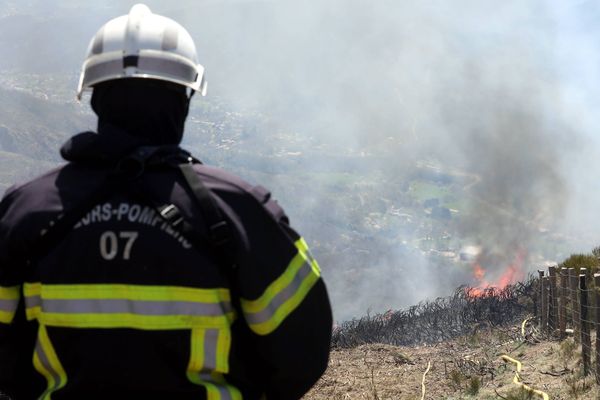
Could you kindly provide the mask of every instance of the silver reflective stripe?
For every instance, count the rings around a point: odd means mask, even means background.
[[[12,299],[8,300],[4,299],[0,299],[0,311],[6,311],[4,312],[14,313],[17,309],[19,300],[17,299]]]
[[[86,67],[85,75],[83,84],[83,88],[87,86],[89,82],[95,82],[99,79],[111,76],[119,76],[123,75],[123,63],[122,59],[118,59],[92,65]]]
[[[233,399],[230,392],[228,388],[220,385],[218,385],[217,388],[219,391],[221,396],[221,400],[231,400]]]
[[[121,299],[42,299],[42,310],[46,313],[81,314],[130,314],[154,316],[160,315],[161,316],[184,315],[195,316],[220,316],[233,310],[230,302],[212,303],[187,302],[183,301],[145,301]]]
[[[217,366],[217,347],[219,336],[219,330],[215,329],[208,329],[205,331],[204,346],[204,363],[203,367],[212,370],[216,370]]]
[[[216,388],[219,392],[219,400],[233,400],[233,397],[231,395],[230,391],[227,387],[213,382],[214,379],[209,373],[203,372],[199,374],[201,380],[210,384]]]
[[[313,256],[310,250],[306,249],[304,252],[309,262],[312,264],[316,263],[316,261]]]
[[[41,306],[42,303],[40,295],[37,295],[33,296],[26,296],[25,298],[25,302],[26,306],[28,309],[36,307]]]
[[[166,73],[175,78],[187,82],[194,82],[196,79],[197,73],[196,69],[190,65],[184,64],[181,62],[175,62],[168,59],[153,57],[146,55],[144,55],[139,58],[138,68],[140,72],[152,74],[153,72],[162,75]]]
[[[163,76],[167,74],[173,78],[185,82],[195,82],[197,75],[197,71],[194,66],[181,63],[166,59],[145,55],[139,56],[137,68],[139,74],[145,74]],[[118,59],[87,66],[83,85],[85,88],[90,82],[94,82],[107,77],[111,77],[124,76],[123,59]]]
[[[192,330],[191,335],[190,364],[189,362],[188,377],[191,382],[205,387],[207,392],[207,398],[218,400],[242,400],[241,394],[236,387],[228,384],[224,376],[229,371],[228,363],[230,340],[230,331],[221,329],[207,329],[199,328]]]
[[[38,358],[40,362],[46,371],[50,374],[54,381],[54,386],[49,386],[42,396],[39,398],[43,399],[49,398],[48,395],[57,389],[61,384],[61,378],[59,373],[52,366],[48,358],[38,337],[36,344],[35,351]]]
[[[248,323],[253,324],[258,324],[266,322],[270,320],[278,309],[297,292],[305,278],[312,273],[312,267],[306,260],[298,271],[293,279],[286,288],[280,291],[263,310],[252,313],[245,313],[245,316]]]

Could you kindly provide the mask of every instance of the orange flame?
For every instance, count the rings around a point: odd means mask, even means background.
[[[473,266],[473,273],[475,278],[478,282],[482,282],[484,279],[485,275],[485,271],[477,261]]]
[[[516,254],[513,261],[494,282],[490,282],[485,278],[486,274],[486,271],[477,260],[473,265],[473,275],[477,283],[474,287],[469,289],[469,295],[473,297],[480,297],[485,295],[487,290],[492,288],[501,289],[524,278],[524,273],[522,269],[526,257],[526,253],[524,250],[520,249]]]

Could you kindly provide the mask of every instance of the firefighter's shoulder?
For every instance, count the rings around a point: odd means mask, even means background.
[[[240,177],[234,174],[213,166],[209,166],[202,164],[194,166],[196,171],[208,188],[230,205],[243,207],[244,203],[250,202],[259,204],[274,218],[279,222],[287,222],[287,217],[284,210],[272,196],[270,191],[262,185],[253,185]]]
[[[50,209],[57,209],[57,197],[48,193],[54,193],[56,189],[56,181],[63,167],[57,167],[35,178],[25,182],[13,184],[4,193],[0,205],[0,213],[4,223],[14,224],[26,217],[27,215],[43,213]]]

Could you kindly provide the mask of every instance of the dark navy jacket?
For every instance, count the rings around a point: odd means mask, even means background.
[[[61,150],[69,163],[23,185],[8,190],[0,205],[0,391],[16,399],[103,399],[114,398],[217,399],[299,399],[319,378],[327,366],[332,321],[329,301],[317,264],[303,239],[290,227],[285,213],[264,188],[252,186],[238,178],[216,168],[195,164],[195,172],[212,194],[229,225],[232,237],[229,256],[236,268],[224,262],[219,254],[193,243],[168,224],[145,199],[177,206],[186,221],[205,231],[205,216],[194,201],[183,178],[175,168],[151,169],[92,207],[47,254],[32,254],[43,230],[58,216],[72,208],[94,191],[115,162],[141,144],[135,139],[115,130],[103,134],[85,133],[75,136]]]

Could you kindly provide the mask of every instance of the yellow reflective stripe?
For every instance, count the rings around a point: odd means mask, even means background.
[[[12,322],[15,314],[15,312],[0,311],[0,323],[9,324]]]
[[[39,316],[41,313],[41,308],[40,306],[37,306],[33,307],[28,307],[26,310],[26,316],[29,321],[33,320],[37,318],[39,318]]]
[[[301,238],[295,244],[298,251],[282,275],[269,285],[263,294],[256,300],[241,299],[241,304],[248,324],[253,331],[260,335],[265,335],[274,331],[285,319],[292,312],[297,308],[320,277],[320,268],[312,256],[305,241]]]
[[[321,274],[321,270],[319,265],[312,255],[309,248],[307,243],[306,242],[303,238],[300,238],[299,240],[295,242],[295,244],[299,251],[303,253],[309,261],[313,269],[314,273],[318,275],[319,277]]]
[[[176,329],[188,329],[195,326],[210,328],[219,328],[228,327],[236,317],[231,303],[229,290],[224,288],[206,289],[181,287],[108,284],[57,285],[34,283],[26,283],[24,287],[26,306],[26,313],[29,320],[38,319],[40,323],[52,326],[83,328],[131,328],[151,330]]]
[[[223,375],[229,371],[228,359],[231,345],[231,333],[229,329],[209,330],[201,328],[194,328],[191,332],[190,359],[187,371],[187,377],[192,383],[203,386],[206,390],[207,400],[242,400],[241,392],[235,387],[227,383]]]
[[[163,316],[153,316],[134,314],[79,314],[49,313],[39,312],[36,318],[41,323],[49,326],[81,328],[129,328],[147,330],[163,330],[186,329],[198,326],[216,328],[228,327],[235,317],[233,312],[219,316],[210,317],[200,316],[175,315]]]
[[[188,366],[187,375],[189,380],[194,383],[199,384],[203,384],[198,373],[202,369],[204,362],[204,338],[205,330],[200,328],[193,328],[191,332],[190,359]]]
[[[0,323],[10,324],[13,320],[19,303],[21,290],[20,291],[20,286],[14,286],[8,287],[0,286]]]
[[[60,362],[52,345],[45,326],[41,324],[38,331],[38,338],[34,355],[34,367],[47,379],[48,385],[46,390],[39,399],[47,400],[51,400],[51,394],[57,390],[65,386],[67,382],[67,376]]]
[[[19,300],[20,296],[20,286],[9,286],[11,287],[0,286],[0,300]]]
[[[41,308],[38,300],[33,305],[31,299],[37,299],[41,294],[41,283],[37,282],[38,283],[25,283],[23,287],[23,291],[25,296],[26,302],[26,316],[28,320],[32,320],[37,318],[41,312]]]
[[[306,242],[302,237],[295,242],[295,246],[301,251],[305,253],[309,252],[309,248],[307,243]]]
[[[55,285],[35,283],[25,283],[25,296],[31,296],[40,295],[46,299],[125,299],[144,301],[186,301],[208,303],[216,303],[230,300],[230,295],[229,290],[224,288],[208,289],[193,288],[170,286],[157,286],[114,284],[89,284],[71,285],[67,284]]]
[[[242,395],[238,389],[230,385],[218,385],[213,383],[207,382],[203,382],[202,386],[205,386],[207,393],[207,400],[242,400]]]
[[[24,286],[24,295],[27,297],[33,296],[37,296],[41,294],[41,287],[42,287],[40,282],[36,282],[34,283],[25,283]]]
[[[256,333],[260,335],[266,335],[274,331],[285,319],[290,314],[300,305],[310,290],[319,279],[319,276],[310,273],[302,282],[300,286],[293,296],[288,299],[283,305],[279,307],[269,320],[259,323],[254,324],[252,323],[249,324],[250,328]]]
[[[47,388],[45,393],[55,386],[55,379],[53,375],[47,370],[41,362],[37,352],[34,352],[33,361],[34,368],[46,379],[47,383]],[[40,395],[40,399],[44,399],[45,394],[41,396]]]
[[[282,275],[270,284],[264,292],[258,299],[254,300],[241,299],[241,304],[245,313],[253,313],[258,312],[266,308],[277,294],[287,287],[292,282],[298,271],[304,264],[306,259],[300,251],[292,260]]]
[[[225,374],[229,372],[228,358],[230,350],[231,344],[231,334],[230,330],[221,330],[218,337],[217,341],[216,358],[215,362],[216,366],[216,371]]]

